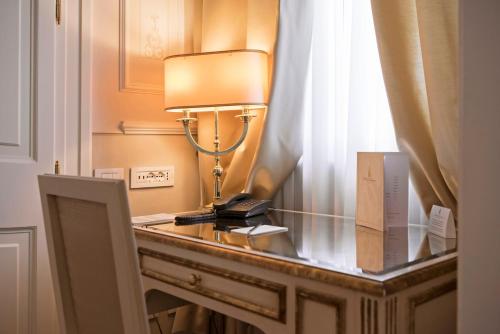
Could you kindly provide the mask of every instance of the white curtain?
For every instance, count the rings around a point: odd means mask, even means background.
[[[398,151],[387,97],[382,75],[373,22],[370,0],[314,0],[314,11],[312,51],[308,82],[307,109],[304,125],[303,156],[296,169],[275,198],[275,205],[280,208],[310,212],[349,216],[355,216],[356,166],[356,151]],[[412,186],[410,186],[409,205],[410,223],[422,223],[427,220]]]

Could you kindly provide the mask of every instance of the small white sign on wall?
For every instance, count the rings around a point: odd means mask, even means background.
[[[431,211],[428,230],[429,232],[445,238],[449,238],[456,239],[456,230],[453,215],[450,209],[441,206],[433,205]]]

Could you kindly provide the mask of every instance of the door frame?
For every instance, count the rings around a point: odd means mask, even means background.
[[[80,74],[81,86],[80,91],[81,95],[80,106],[80,117],[81,121],[80,136],[80,175],[85,176],[92,176],[92,94],[92,81],[91,70],[92,66],[91,19],[92,0],[70,0],[68,1],[78,2],[78,8],[81,10],[80,15],[81,24],[80,22],[81,32],[80,36],[81,46],[81,50],[80,55],[81,59],[80,68]]]
[[[90,29],[91,25],[91,12],[92,0],[67,0],[62,3],[62,14],[61,25],[57,28],[61,31],[57,39],[57,55],[61,60],[57,64],[65,64],[58,67],[57,80],[57,90],[63,94],[63,101],[58,101],[59,114],[65,115],[63,121],[66,128],[63,143],[57,143],[58,148],[56,158],[62,162],[62,173],[71,175],[92,176],[92,126],[91,97],[91,33]]]

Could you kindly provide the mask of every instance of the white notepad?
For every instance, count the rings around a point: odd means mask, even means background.
[[[248,227],[231,230],[231,233],[234,233],[247,235],[254,236],[266,234],[271,234],[289,231],[287,227],[283,227],[268,225],[262,225],[260,226],[259,226],[253,230],[252,231],[253,227]]]
[[[162,222],[175,220],[175,215],[171,214],[161,213],[157,214],[143,216],[140,216],[132,217],[132,224],[137,225],[145,224],[158,223]]]

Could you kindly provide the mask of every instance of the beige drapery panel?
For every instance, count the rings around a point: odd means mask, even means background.
[[[410,155],[411,172],[413,183],[421,199],[424,208],[428,214],[433,204],[441,204],[452,209],[456,216],[456,208],[458,160],[458,104],[457,97],[458,17],[457,0],[372,0],[372,8],[382,68],[395,128],[399,148]]]
[[[281,0],[279,26],[273,83],[268,112],[256,152],[245,186],[245,191],[252,193],[256,198],[271,199],[294,169],[302,154],[303,126],[305,106],[305,95],[308,69],[311,51],[313,12],[313,2],[298,0]]]
[[[295,167],[302,153],[302,133],[304,109],[304,99],[312,33],[312,2],[299,0],[280,0],[278,34],[276,38],[276,48],[274,56],[274,68],[268,112],[260,111],[258,117],[250,123],[249,135],[242,145],[232,154],[223,157],[222,164],[225,171],[222,188],[222,195],[237,192],[248,191],[258,198],[271,198]],[[199,154],[202,197],[203,204],[211,203],[213,194],[213,177],[211,173],[214,163],[212,157]],[[233,120],[234,113],[221,113],[221,141],[225,148],[238,138],[241,127],[240,123]],[[203,146],[210,147],[213,140],[213,114],[199,114],[198,139]]]

